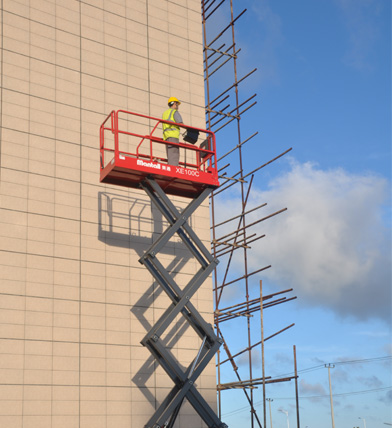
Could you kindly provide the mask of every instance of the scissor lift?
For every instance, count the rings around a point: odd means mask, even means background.
[[[101,165],[100,178],[101,182],[123,186],[138,188],[140,183],[150,174],[164,190],[168,194],[193,198],[197,196],[206,188],[215,188],[219,186],[217,167],[215,159],[215,135],[210,131],[184,125],[178,124],[185,132],[190,131],[199,133],[201,142],[199,145],[181,142],[177,145],[185,154],[185,160],[181,160],[178,166],[170,165],[162,154],[165,145],[170,144],[156,134],[163,134],[159,126],[163,123],[174,123],[149,116],[122,110],[110,112],[100,128],[100,153]],[[133,127],[141,127],[140,122],[144,122],[146,128],[151,126],[152,130],[149,134],[143,134],[132,131]]]
[[[205,134],[206,138],[199,146],[179,143],[183,150],[189,150],[195,153],[190,163],[181,162],[179,166],[168,165],[164,157],[156,155],[155,145],[168,144],[160,138],[153,135],[164,120],[121,110],[111,112],[100,128],[101,182],[129,187],[142,188],[169,223],[168,227],[139,260],[149,271],[171,300],[171,304],[143,339],[141,343],[146,346],[174,383],[173,388],[146,424],[145,428],[173,427],[185,397],[207,425],[211,428],[226,428],[226,424],[222,422],[197,390],[194,384],[223,342],[215,334],[212,326],[205,321],[190,300],[214,269],[218,262],[210,253],[189,225],[187,221],[213,190],[219,186],[215,155],[215,136],[211,131],[196,129],[200,133]],[[200,268],[186,286],[182,290],[158,259],[158,254],[175,234],[179,236],[191,253],[200,264]],[[162,337],[180,312],[201,339],[201,346],[191,363],[184,372],[171,352],[164,345]],[[155,123],[150,134],[142,135],[122,128],[121,123],[128,125],[130,117],[147,119]],[[134,151],[120,151],[120,135],[140,139]],[[187,197],[192,199],[185,209],[179,211],[169,198],[168,194]],[[106,146],[108,132],[114,139],[111,148]],[[119,115],[126,117],[126,122],[119,120]],[[186,130],[191,127],[178,124]]]

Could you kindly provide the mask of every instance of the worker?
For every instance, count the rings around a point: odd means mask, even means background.
[[[168,100],[168,104],[169,108],[163,114],[162,119],[164,120],[171,121],[177,123],[183,123],[182,118],[178,110],[181,103],[178,99],[174,97],[170,97]],[[176,125],[166,124],[168,123],[162,123],[163,131],[163,140],[174,143],[179,143],[180,127]],[[178,166],[179,164],[179,147],[176,145],[168,145],[167,143],[166,148],[167,154],[168,164]]]

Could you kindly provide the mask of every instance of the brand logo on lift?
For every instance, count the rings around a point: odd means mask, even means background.
[[[147,167],[158,169],[161,169],[161,165],[159,163],[147,162],[146,162],[142,160],[138,159],[137,161],[137,165]]]

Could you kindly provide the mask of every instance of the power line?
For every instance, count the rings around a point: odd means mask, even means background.
[[[337,365],[342,365],[353,364],[366,363],[387,361],[392,359],[392,356],[382,356],[376,357],[363,359],[351,360],[335,362],[330,364]],[[364,394],[384,391],[392,389],[392,385],[388,387],[368,390],[347,392],[345,393],[337,393],[333,395],[336,397],[341,397],[353,395],[359,395]],[[303,369],[298,371],[298,374],[302,374],[307,373],[321,369],[325,369],[325,364],[321,364],[319,365]],[[246,411],[250,408],[247,406],[234,410],[228,413],[225,413],[225,417],[230,416]],[[311,399],[324,398],[329,396],[327,395],[320,395],[318,396],[301,396],[300,399]],[[275,376],[270,379],[275,379],[287,376],[292,375],[292,372],[286,374]],[[277,398],[276,396],[275,400],[290,400],[294,397],[285,397]],[[261,401],[254,404],[261,404]]]
[[[392,359],[392,356],[382,356],[376,357],[363,359],[342,361],[330,363],[336,365],[342,365],[363,363],[378,362],[390,360]],[[368,390],[346,392],[348,393],[339,393],[333,395],[336,397],[341,397],[353,395],[359,395],[368,393],[384,391],[392,389],[392,385],[388,387]],[[308,373],[317,370],[326,368],[324,363],[319,365],[303,369],[298,371],[298,374],[302,373]],[[250,406],[247,406],[234,410],[228,413],[224,413],[225,417],[232,416],[236,414],[241,413],[248,410]],[[300,399],[311,399],[324,398],[329,396],[327,395],[320,395],[318,396],[301,396]],[[292,372],[289,373],[273,377],[270,379],[274,379],[292,375]],[[276,397],[275,400],[290,400],[294,397],[284,397],[280,398]],[[261,401],[254,404],[261,404]]]
[[[364,359],[352,360],[342,361],[330,363],[336,366],[341,365],[354,364],[365,363],[376,362],[380,362],[390,360],[392,359],[392,356],[384,356],[380,357],[377,357]],[[301,374],[306,373],[325,368],[325,363],[319,365],[307,368],[300,370],[298,370],[298,374],[303,373]],[[277,378],[289,376],[293,374],[293,372],[292,372],[284,374],[275,376],[274,376],[270,379],[277,379]]]
[[[384,391],[391,390],[392,386],[387,387],[374,389],[341,393],[334,394],[334,397],[341,397],[355,395],[359,395],[364,394]],[[249,410],[249,406],[245,406],[227,413],[223,413],[225,417],[232,416],[236,414],[241,413],[247,410]],[[301,396],[300,399],[310,399],[325,398],[330,396],[326,393],[325,395],[311,396]],[[274,400],[291,400],[295,399],[295,397],[274,397]],[[259,401],[254,404],[258,405],[262,403],[262,401]]]
[[[377,357],[366,359],[353,360],[343,361],[334,363],[332,364],[339,365],[349,364],[364,363],[378,361],[385,361],[391,359],[392,359],[392,356],[384,356],[382,357]]]
[[[345,396],[358,395],[375,392],[386,391],[392,389],[392,385],[387,387],[368,390],[357,391],[342,393],[334,393],[333,396],[336,397],[341,397]],[[299,398],[304,399],[308,399],[325,398],[330,396],[326,394],[325,395],[311,396],[302,396]],[[295,398],[293,397],[281,397],[277,398],[274,398],[274,400],[291,400]]]

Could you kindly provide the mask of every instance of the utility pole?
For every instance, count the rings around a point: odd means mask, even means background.
[[[274,400],[270,398],[266,398],[266,402],[267,401],[269,402],[269,406],[270,422],[271,428],[273,428],[272,421],[271,405],[271,402]]]
[[[335,428],[334,419],[333,404],[332,391],[331,382],[330,369],[335,367],[335,365],[331,364],[325,364],[325,367],[328,368],[329,383],[330,395],[331,412],[332,424],[332,428]]]
[[[263,417],[264,425],[262,426],[266,427],[266,408],[265,397],[266,393],[265,382],[265,357],[264,336],[264,329],[263,308],[263,299],[262,284],[262,280],[260,280],[260,308],[261,330],[261,343],[262,363],[262,367],[263,389]]]
[[[296,347],[294,344],[293,348],[294,358],[295,379],[295,383],[296,399],[296,408],[297,424],[297,428],[300,428],[299,408],[298,386],[298,381],[297,364],[296,351]]]

